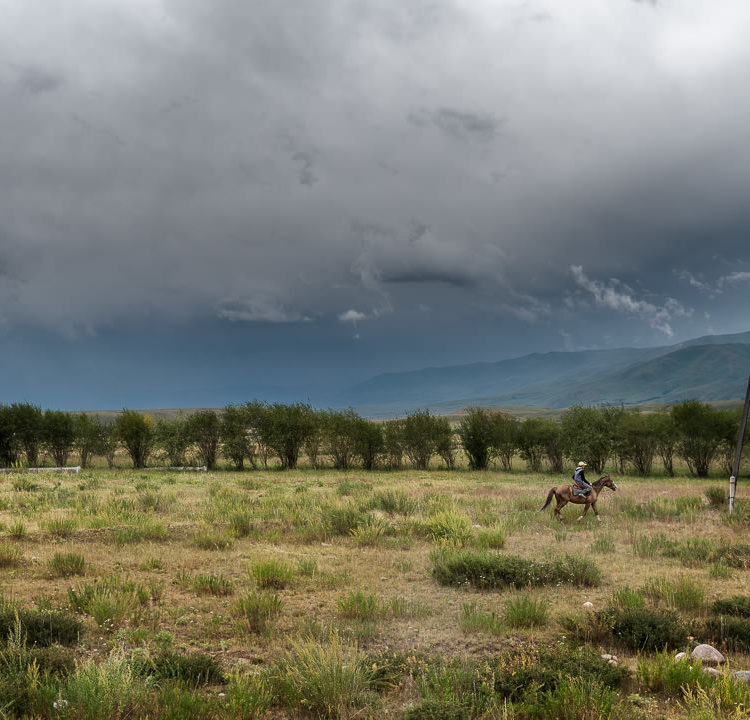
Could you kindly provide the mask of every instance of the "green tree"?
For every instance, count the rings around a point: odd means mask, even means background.
[[[357,424],[361,417],[351,408],[344,411],[328,410],[322,417],[322,426],[323,444],[325,451],[332,459],[334,468],[343,470],[350,469],[356,450]]]
[[[363,467],[366,470],[373,470],[376,466],[380,455],[383,451],[384,446],[383,427],[381,424],[369,421],[361,417],[356,423],[355,432],[355,453],[359,457]]]
[[[102,422],[98,415],[92,416],[85,413],[78,413],[74,418],[75,434],[74,447],[78,453],[80,466],[83,468],[89,467],[91,459],[94,455],[103,454],[104,448],[104,442],[107,428]]]
[[[647,476],[651,474],[653,462],[657,449],[657,436],[655,427],[648,421],[647,417],[636,411],[624,413],[619,420],[616,432],[621,453],[623,458],[632,464],[638,474],[642,476]]]
[[[707,477],[711,463],[716,455],[724,435],[723,418],[712,406],[691,399],[675,405],[671,411],[677,432],[679,453],[687,463],[690,471],[700,477]]]
[[[583,460],[589,464],[595,473],[601,474],[613,450],[616,423],[619,413],[616,409],[575,406],[563,412],[561,425],[563,445],[567,457],[574,462]]]
[[[546,432],[545,453],[551,472],[556,473],[563,473],[563,461],[564,451],[561,425],[553,420],[545,419]]]
[[[531,418],[522,422],[518,431],[518,444],[521,456],[526,462],[530,471],[535,472],[540,472],[542,468],[542,463],[546,454],[550,432],[550,423],[556,427],[555,422],[539,418]]]
[[[68,457],[73,447],[76,437],[76,427],[72,416],[66,412],[51,410],[46,410],[43,415],[42,432],[45,446],[57,466],[62,467],[66,465]]]
[[[260,432],[261,442],[275,453],[279,458],[282,469],[294,469],[297,465],[300,450],[307,439],[315,429],[317,421],[316,415],[310,405],[305,403],[284,404],[276,403],[267,406],[260,423]]]
[[[491,449],[492,456],[499,458],[501,469],[509,473],[512,469],[512,460],[518,449],[519,429],[517,420],[513,417],[505,413],[496,412],[491,415],[492,436]]]
[[[120,441],[119,432],[117,426],[116,421],[104,423],[104,427],[102,437],[102,446],[101,451],[106,460],[109,469],[113,468],[116,454]]]
[[[417,469],[424,470],[428,469],[431,458],[436,449],[437,433],[436,418],[430,414],[429,410],[419,410],[408,414],[403,422],[403,443],[404,451],[412,464]]]
[[[403,421],[399,419],[393,419],[383,422],[383,428],[384,452],[387,459],[388,466],[393,469],[400,469],[402,466],[404,450],[403,427]]]
[[[14,427],[16,440],[25,454],[30,467],[37,465],[40,445],[42,441],[43,429],[43,413],[39,407],[28,403],[15,403],[9,407]]]
[[[646,420],[647,424],[651,427],[655,437],[655,444],[656,450],[662,462],[666,474],[670,477],[674,477],[674,456],[677,448],[678,438],[677,430],[672,413],[659,413],[653,415],[647,416]]]
[[[174,417],[163,417],[156,420],[154,428],[154,446],[161,450],[161,455],[166,458],[169,465],[175,467],[184,466],[186,453],[192,442],[187,417],[181,413]]]
[[[728,477],[732,474],[734,457],[736,450],[737,437],[739,432],[742,414],[742,408],[718,411],[718,420],[720,427],[720,432],[722,437],[718,451],[718,458],[722,469]]]
[[[6,468],[16,462],[21,449],[16,433],[15,419],[13,411],[11,407],[4,405],[0,405],[0,464]]]
[[[321,458],[321,453],[323,449],[324,436],[325,412],[321,411],[314,411],[315,417],[314,427],[306,439],[303,444],[303,449],[311,466],[315,469],[319,469],[322,465]]]
[[[254,458],[257,456],[262,461],[264,469],[268,469],[268,461],[271,451],[265,440],[266,436],[263,431],[266,425],[269,412],[268,408],[258,400],[254,400],[245,404],[242,408],[245,414],[248,436],[250,443],[250,456],[253,461],[253,467],[255,467]]]
[[[435,451],[443,461],[448,469],[455,469],[456,457],[458,446],[456,435],[447,418],[440,417],[434,419],[433,431],[435,438]]]
[[[201,462],[209,469],[215,468],[217,460],[220,438],[220,421],[216,412],[212,410],[201,410],[189,416],[187,420],[188,434],[191,440],[195,445]]]
[[[457,433],[469,461],[470,468],[474,470],[487,470],[490,462],[494,437],[494,431],[491,415],[483,408],[469,408],[459,422]]]
[[[120,440],[131,458],[134,468],[141,468],[145,467],[154,445],[155,437],[155,428],[153,418],[149,415],[144,415],[132,410],[124,409],[118,416],[115,422],[117,433]]]
[[[227,405],[222,411],[220,421],[220,433],[222,452],[225,458],[229,459],[238,470],[243,470],[245,459],[249,458],[254,467],[255,465],[253,449],[248,430],[248,420],[245,408],[232,405]]]

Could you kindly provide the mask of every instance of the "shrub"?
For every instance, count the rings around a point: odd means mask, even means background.
[[[364,514],[353,504],[345,504],[345,505],[330,507],[323,511],[323,523],[330,535],[349,536],[365,519]]]
[[[193,540],[196,547],[203,550],[215,551],[231,549],[234,544],[234,539],[230,536],[220,533],[205,531],[196,534]]]
[[[337,603],[340,614],[345,618],[361,620],[372,620],[379,616],[381,612],[380,601],[373,595],[367,595],[360,591],[351,591],[346,597],[338,599]]]
[[[353,539],[356,544],[362,547],[367,546],[374,546],[378,544],[383,537],[393,533],[393,528],[388,522],[382,519],[368,515],[365,521],[358,525],[351,533]]]
[[[471,537],[471,520],[465,515],[457,513],[453,511],[443,511],[435,514],[428,521],[426,525],[431,538],[435,541],[456,547],[462,547],[470,541]]]
[[[750,545],[746,544],[735,544],[731,545],[723,545],[715,552],[711,558],[715,562],[721,562],[726,565],[733,568],[745,570],[750,569]]]
[[[616,547],[613,539],[608,535],[603,535],[595,538],[591,546],[592,552],[607,554],[611,554],[615,552]]]
[[[627,667],[611,665],[600,657],[599,652],[593,648],[585,646],[573,648],[563,645],[558,645],[548,648],[529,648],[519,651],[509,651],[492,660],[492,668],[494,672],[494,690],[499,696],[513,700],[518,700],[524,697],[529,690],[548,691],[558,686],[560,679],[568,676],[589,678],[608,688],[622,688],[631,675]]]
[[[182,681],[194,686],[200,685],[220,683],[224,681],[224,673],[220,664],[211,656],[200,652],[185,654],[181,654],[171,651],[164,651],[153,657],[137,656],[133,657],[133,667],[135,672],[141,675],[155,677],[159,679],[169,679]]]
[[[197,594],[202,595],[224,596],[232,594],[234,590],[232,581],[223,577],[212,574],[200,574],[193,579],[193,589]]]
[[[542,693],[534,693],[524,704],[524,712],[535,718],[542,720],[608,720],[614,716],[617,694],[594,678],[571,676],[562,678],[555,687]]]
[[[705,589],[690,578],[681,578],[674,581],[663,579],[653,580],[644,587],[644,594],[656,603],[662,602],[669,606],[680,610],[695,611],[703,607],[705,600]]]
[[[506,538],[504,530],[501,528],[489,528],[478,531],[475,543],[475,546],[481,549],[502,549],[505,544]]]
[[[85,560],[82,554],[75,553],[57,553],[50,559],[49,564],[50,574],[55,577],[66,577],[74,575],[83,575],[85,571]]]
[[[289,585],[294,577],[294,569],[285,563],[272,559],[272,560],[253,562],[251,569],[251,573],[258,587],[264,589],[268,588],[277,589],[282,589]]]
[[[21,562],[23,555],[23,550],[15,545],[5,542],[0,542],[0,568],[17,567]]]
[[[246,595],[238,600],[234,607],[235,614],[245,622],[250,632],[257,633],[264,632],[281,611],[282,603],[278,596],[254,592]]]
[[[413,705],[407,708],[404,713],[405,720],[468,720],[471,716],[469,709],[457,702],[451,700],[427,699],[416,705]]]
[[[728,616],[709,617],[705,623],[705,629],[706,637],[724,645],[729,651],[738,652],[750,652],[750,619],[744,617]]]
[[[242,511],[231,514],[229,518],[229,527],[232,535],[239,538],[248,536],[252,533],[253,529],[252,515],[246,511]]]
[[[226,698],[225,705],[227,712],[226,717],[244,720],[259,720],[266,717],[273,698],[265,674],[250,672],[244,672],[236,671],[231,674],[226,689]]]
[[[369,691],[368,672],[357,649],[344,646],[337,635],[332,635],[328,643],[322,644],[315,641],[293,642],[292,649],[276,661],[270,675],[271,684],[276,695],[290,711],[296,711],[301,707],[312,716],[321,720],[344,720],[352,716],[354,710],[372,704],[372,696]]]
[[[687,633],[686,628],[673,612],[646,607],[631,607],[622,609],[618,608],[612,608],[604,612],[608,613],[611,624],[611,635],[613,639],[629,650],[635,652],[651,652],[680,647],[685,645]]]
[[[543,600],[536,600],[526,595],[515,598],[508,599],[505,604],[504,612],[504,616],[506,624],[511,627],[521,627],[525,628],[545,626],[548,622],[549,618],[547,603]]]
[[[477,603],[463,603],[459,619],[459,625],[464,632],[483,632],[495,635],[501,634],[503,630],[502,620],[493,613],[486,613],[477,608]]]
[[[725,506],[727,502],[727,493],[724,487],[714,486],[709,488],[705,491],[705,495],[709,502],[709,505],[714,508],[721,508]]]
[[[55,611],[17,608],[3,601],[0,605],[0,637],[7,638],[11,632],[20,632],[26,639],[27,644],[31,647],[37,646],[46,647],[56,644],[67,646],[76,645],[83,630],[83,626],[78,618],[62,611]]]
[[[639,657],[637,665],[636,676],[640,689],[653,693],[663,693],[673,696],[681,696],[683,688],[688,689],[707,684],[713,681],[704,673],[700,663],[695,663],[689,656],[677,661],[672,652],[660,652],[653,655]]]
[[[433,556],[434,563],[433,574],[440,584],[461,586],[470,585],[480,589],[500,588],[510,586],[520,588],[528,586],[551,585],[561,583],[582,586],[597,586],[600,582],[600,572],[594,564],[587,560],[567,555],[561,559],[546,561],[535,561],[511,555],[493,554],[469,550],[458,552],[440,552]]]
[[[728,615],[746,618],[750,618],[750,596],[732,596],[734,597],[716,600],[712,603],[711,608],[713,614]]]
[[[391,515],[399,514],[403,516],[408,516],[412,514],[416,511],[418,505],[417,501],[402,491],[387,490],[376,494],[372,499],[371,505],[373,509],[378,509]]]
[[[8,533],[12,538],[17,540],[25,537],[27,533],[27,528],[24,522],[19,520],[11,524],[8,529]]]

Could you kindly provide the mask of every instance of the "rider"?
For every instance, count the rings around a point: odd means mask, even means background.
[[[588,496],[592,489],[592,485],[585,479],[585,467],[588,465],[582,460],[578,465],[573,476],[574,484],[577,488],[581,490],[581,494]]]

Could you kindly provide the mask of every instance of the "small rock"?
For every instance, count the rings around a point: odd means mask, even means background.
[[[604,654],[600,655],[601,659],[604,660],[608,661],[612,659],[614,657],[610,654]]]
[[[589,601],[587,601],[583,603],[583,608],[588,609],[586,610],[593,609],[594,605]]]
[[[616,659],[613,658],[608,661],[608,664],[616,666],[618,664]]]
[[[331,545],[330,543],[322,542],[321,541],[321,546],[328,547],[332,546]]]
[[[687,657],[687,653],[684,652],[680,652],[675,655],[674,661],[680,661]]]
[[[733,677],[738,680],[748,683],[750,683],[750,671],[746,670],[741,670],[733,672]]]
[[[721,671],[715,668],[711,667],[706,667],[702,669],[704,673],[710,676],[717,677],[721,677],[722,675]]]
[[[725,663],[725,657],[716,649],[712,646],[707,644],[700,644],[691,652],[691,658],[695,660],[701,660],[704,665],[719,665]]]

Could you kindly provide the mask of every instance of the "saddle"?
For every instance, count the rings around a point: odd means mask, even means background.
[[[571,485],[572,495],[577,496],[587,496],[591,493],[589,489],[581,488],[574,484]]]

